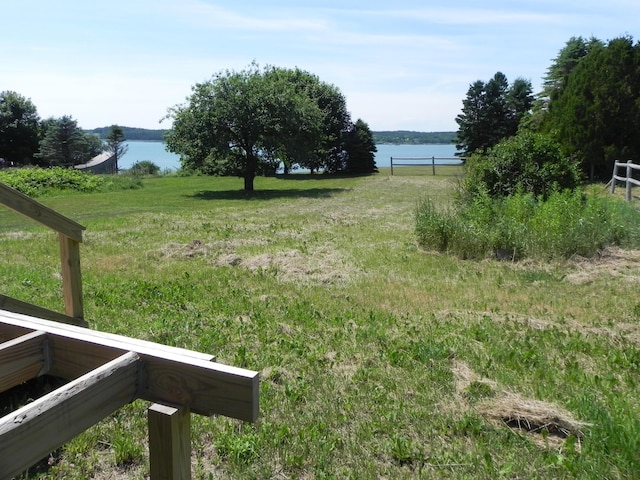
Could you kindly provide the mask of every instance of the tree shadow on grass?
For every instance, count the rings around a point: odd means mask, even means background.
[[[340,188],[313,188],[309,189],[266,189],[250,191],[240,190],[232,190],[214,191],[208,190],[197,192],[187,197],[191,198],[205,200],[269,200],[289,198],[314,198],[318,199],[329,198],[335,195],[348,191],[350,189]]]

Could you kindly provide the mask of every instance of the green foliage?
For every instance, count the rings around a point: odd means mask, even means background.
[[[134,163],[129,170],[129,173],[136,175],[157,175],[160,171],[160,167],[151,161],[147,160],[142,160]]]
[[[0,181],[23,193],[32,197],[36,197],[56,194],[62,192],[88,193],[92,192],[139,188],[141,184],[139,180],[129,178],[111,177],[100,176],[74,169],[55,167],[46,169],[35,167],[16,169],[0,170]]]
[[[376,144],[412,144],[416,145],[421,144],[451,144],[455,142],[456,136],[456,132],[421,132],[400,130],[398,131],[373,131],[373,138]]]
[[[343,147],[345,151],[345,169],[348,173],[363,174],[378,172],[375,161],[375,154],[377,148],[374,142],[372,134],[367,123],[360,119],[358,119],[351,129],[345,135]]]
[[[66,115],[59,118],[50,118],[43,122],[44,135],[40,143],[40,148],[36,156],[42,166],[64,166],[69,167],[85,163],[103,151],[102,142],[97,135],[84,133],[78,126],[76,120]]]
[[[282,160],[287,168],[297,164],[314,170],[321,168],[337,147],[341,132],[346,128],[348,118],[343,97],[335,87],[323,83],[316,77],[300,70],[289,70],[272,67],[261,70],[254,63],[249,69],[239,72],[220,72],[210,81],[195,85],[187,104],[174,107],[167,115],[174,120],[173,129],[167,134],[167,149],[180,155],[183,168],[216,175],[237,175],[244,178],[244,190],[253,190],[253,182],[256,175],[273,172]]]
[[[531,82],[518,77],[510,87],[506,77],[503,73],[497,72],[492,79],[485,83],[479,80],[470,85],[467,95],[463,102],[462,112],[456,118],[459,128],[456,139],[457,143],[456,147],[466,156],[478,151],[487,149],[495,145],[503,139],[515,135],[522,118],[531,108],[533,101]]]
[[[588,53],[581,58],[567,76],[562,89],[553,93],[543,127],[547,131],[554,132],[567,153],[576,156],[580,161],[583,172],[591,179],[609,179],[614,160],[637,159],[640,155],[640,137],[637,133],[637,126],[640,121],[640,105],[637,100],[640,96],[640,46],[629,37],[612,39],[606,44],[592,40]]]
[[[117,173],[119,169],[118,164],[119,159],[128,151],[128,145],[124,143],[126,139],[122,127],[116,125],[112,125],[106,139],[106,151],[110,153],[115,159],[115,173]]]
[[[18,166],[30,164],[34,155],[38,151],[39,118],[36,108],[31,101],[12,91],[2,91],[0,95],[0,168],[7,166]]]
[[[4,171],[0,171],[0,181],[30,196],[40,196],[49,194],[55,191],[72,190],[80,192],[90,192],[99,190],[104,181],[101,177],[76,170],[59,167],[45,169],[36,167],[32,168],[12,169]]]
[[[422,200],[416,211],[416,232],[420,245],[427,249],[454,254],[458,257],[480,259],[490,256],[506,259],[534,258],[541,259],[565,259],[577,255],[587,257],[594,256],[605,247],[617,245],[635,247],[640,245],[640,211],[616,198],[603,198],[592,195],[587,197],[578,189],[552,192],[547,199],[540,197],[536,198],[530,193],[519,192],[505,198],[495,199],[486,194],[477,194],[472,202],[453,210],[443,211],[435,207],[429,199]]]
[[[466,162],[466,176],[462,185],[462,197],[467,200],[479,193],[485,193],[494,198],[507,196],[520,192],[546,197],[556,191],[575,188],[580,182],[579,168],[575,162],[563,155],[559,145],[548,136],[527,132],[523,132],[513,137],[504,140],[486,152],[473,154]]]
[[[169,131],[166,129],[149,129],[130,127],[123,126],[122,129],[123,134],[128,140],[137,141],[164,141],[164,135]],[[111,131],[112,126],[105,126],[86,131],[87,133],[91,133],[99,135],[101,139],[107,139],[107,137]]]

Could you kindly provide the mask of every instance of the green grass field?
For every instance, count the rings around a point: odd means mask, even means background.
[[[418,249],[414,233],[416,204],[426,195],[438,202],[450,202],[460,170],[450,168],[432,175],[405,170],[391,178],[388,171],[362,178],[293,177],[256,179],[256,193],[246,195],[238,178],[170,177],[147,179],[141,189],[109,193],[45,197],[41,201],[87,227],[81,249],[86,317],[92,328],[214,354],[220,362],[261,371],[261,418],[254,425],[223,418],[192,417],[193,478],[367,479],[636,478],[640,469],[640,251],[611,250],[594,259],[575,258],[562,263],[466,261]],[[112,479],[148,478],[145,402],[137,401],[81,435],[53,455],[49,466],[24,478]],[[0,208],[0,292],[62,312],[56,235],[7,210]]]

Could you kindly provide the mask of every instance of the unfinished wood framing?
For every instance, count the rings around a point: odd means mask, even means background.
[[[0,419],[0,478],[12,478],[36,463],[52,451],[123,406],[137,399],[157,402],[148,412],[152,480],[186,480],[190,478],[190,412],[209,416],[217,414],[248,421],[257,420],[259,405],[259,373],[216,363],[214,356],[90,330],[84,327],[79,245],[84,227],[0,182],[0,203],[58,232],[59,239],[65,315],[0,294],[0,393],[46,373],[70,382]]]
[[[86,325],[83,319],[82,282],[81,278],[79,245],[82,241],[82,233],[85,227],[66,217],[24,194],[0,182],[0,203],[22,215],[27,217],[57,232],[59,236],[61,263],[61,272],[63,283],[63,293],[66,317],[66,323],[72,323],[82,325]],[[10,309],[14,302],[8,302],[3,308]],[[23,310],[14,310],[23,313]]]
[[[179,463],[178,471],[184,471],[184,454],[187,439],[185,417],[188,411],[209,416],[217,414],[252,422],[258,417],[259,376],[256,372],[217,363],[210,355],[96,331],[0,310],[0,392],[38,375],[48,374],[68,379],[70,383],[13,413],[0,419],[0,477],[15,475],[38,461],[45,455],[119,408],[138,398],[185,410],[171,414],[168,419],[156,419],[153,432],[171,432],[171,439],[160,438],[161,433],[154,434],[157,447],[172,452],[171,462]]]

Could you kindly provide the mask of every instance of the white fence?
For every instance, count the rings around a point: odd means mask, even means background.
[[[632,185],[640,186],[640,180],[633,179],[633,170],[640,170],[640,165],[634,164],[631,160],[627,162],[621,162],[615,161],[614,164],[613,173],[611,181],[610,193],[613,194],[615,191],[616,185],[618,181],[625,183],[626,189],[626,196],[625,194],[626,201],[631,201],[632,197]],[[618,175],[619,170],[623,168],[624,166],[625,176]]]

